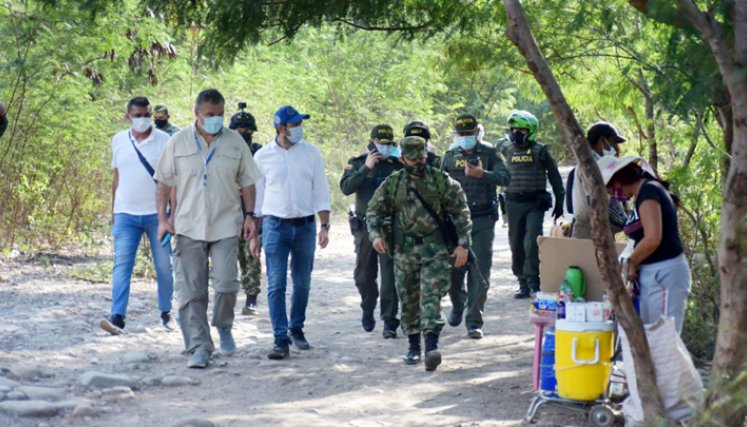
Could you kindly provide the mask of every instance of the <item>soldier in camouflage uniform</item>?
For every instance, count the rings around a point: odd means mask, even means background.
[[[537,292],[540,287],[538,243],[536,238],[542,234],[542,225],[545,211],[552,207],[552,197],[545,189],[549,179],[555,198],[553,215],[556,219],[563,215],[564,186],[555,161],[546,146],[536,140],[539,126],[537,118],[527,111],[516,111],[508,117],[509,138],[499,141],[498,147],[506,160],[511,176],[511,181],[505,190],[506,205],[508,216],[508,226],[509,242],[512,253],[512,271],[519,281],[520,288],[515,293],[515,298],[529,298],[531,292]]]
[[[261,259],[252,255],[249,247],[249,243],[244,240],[242,235],[239,240],[239,253],[240,279],[242,288],[246,295],[246,301],[242,311],[242,315],[253,315],[257,314],[257,297],[260,292],[261,270]],[[262,145],[252,141],[253,133],[257,131],[256,121],[252,114],[243,110],[236,113],[232,116],[229,124],[229,128],[238,132],[249,146],[252,156],[262,147]],[[257,230],[257,243],[261,249],[261,221]]]
[[[408,336],[409,348],[404,360],[406,364],[414,365],[420,361],[422,332],[425,340],[425,369],[433,372],[441,362],[441,355],[438,349],[439,334],[445,322],[441,313],[441,300],[449,288],[450,257],[454,259],[454,266],[458,268],[467,262],[470,243],[471,223],[465,195],[458,183],[439,170],[426,165],[426,141],[420,137],[405,137],[401,142],[402,158],[405,169],[391,174],[376,191],[369,202],[367,213],[367,223],[373,248],[381,254],[394,247],[395,280],[401,303],[402,330]],[[452,216],[458,235],[458,244],[450,255],[437,223],[418,198],[419,194],[442,219],[448,214]],[[394,241],[385,242],[383,238],[384,226],[392,217]]]
[[[451,274],[451,287],[449,292],[452,303],[452,310],[448,318],[449,325],[457,326],[462,322],[463,312],[466,304],[467,311],[465,322],[469,338],[482,339],[483,313],[488,293],[490,272],[492,264],[492,248],[495,233],[494,229],[498,216],[498,207],[496,189],[497,185],[506,186],[510,181],[510,175],[500,155],[491,145],[477,141],[478,123],[476,118],[469,114],[463,114],[457,117],[455,125],[455,147],[446,152],[442,160],[441,170],[446,172],[454,179],[460,183],[466,195],[472,222],[472,247],[476,257],[477,265],[472,265],[467,273],[467,291],[464,290],[465,271],[453,270]]]
[[[397,318],[398,304],[397,294],[394,282],[394,273],[393,260],[386,254],[379,254],[374,250],[368,237],[365,220],[368,203],[374,192],[389,175],[403,168],[403,164],[399,160],[400,152],[393,137],[393,129],[388,125],[378,125],[371,131],[371,138],[367,152],[349,159],[340,182],[341,191],[346,195],[356,194],[355,208],[351,215],[350,221],[351,231],[355,239],[356,261],[354,280],[361,296],[362,320],[363,329],[368,332],[375,328],[374,310],[380,293],[381,297],[380,311],[384,326],[382,334],[385,339],[395,338],[399,322]],[[377,270],[381,270],[381,292],[379,293],[376,281]]]
[[[423,138],[426,140],[427,156],[427,165],[432,167],[439,168],[442,160],[441,157],[436,154],[435,149],[430,142],[431,136],[428,124],[425,123],[419,120],[409,122],[404,128],[403,131],[405,137],[412,136],[418,136]]]
[[[166,132],[170,137],[181,129],[169,122],[170,117],[168,107],[164,104],[159,104],[154,107],[153,112],[154,122],[158,130]]]

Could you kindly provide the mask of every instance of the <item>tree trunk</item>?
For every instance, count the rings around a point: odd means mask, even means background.
[[[719,325],[711,382],[712,386],[705,401],[712,425],[742,426],[747,415],[747,407],[730,401],[732,396],[742,394],[747,386],[747,375],[739,375],[747,367],[747,266],[747,78],[747,1],[734,1],[732,14],[726,14],[733,19],[731,39],[726,38],[728,34],[710,10],[704,13],[690,0],[677,0],[677,7],[682,15],[688,19],[711,49],[729,94],[732,126],[731,158],[724,184],[724,197],[721,214],[721,236],[718,253],[721,303]],[[730,127],[725,123],[724,129]]]
[[[747,357],[747,82],[732,90],[733,138],[732,157],[724,186],[724,197],[721,215],[721,238],[718,251],[721,301],[718,333],[711,377],[712,387],[706,399],[705,407],[710,410],[714,425],[742,425],[747,415],[747,407],[729,403],[728,397],[743,392],[747,387],[747,376],[739,374],[746,369]],[[747,67],[744,67],[742,73],[747,73]]]
[[[648,345],[641,320],[636,313],[622,281],[611,231],[608,219],[608,199],[599,169],[592,156],[590,147],[585,141],[583,132],[565,99],[553,75],[539,49],[527,22],[519,0],[503,0],[504,6],[508,19],[508,37],[518,48],[525,58],[530,69],[543,90],[564,133],[564,138],[579,162],[578,170],[583,174],[584,190],[590,195],[591,213],[592,239],[596,248],[596,258],[609,291],[609,295],[619,321],[629,340],[634,361],[639,393],[647,422],[657,423],[665,419],[663,406],[655,380],[655,374]]]

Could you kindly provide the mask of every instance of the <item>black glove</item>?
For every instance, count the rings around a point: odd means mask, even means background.
[[[554,208],[552,214],[553,218],[556,220],[562,216],[563,216],[563,213],[562,200],[556,200]]]

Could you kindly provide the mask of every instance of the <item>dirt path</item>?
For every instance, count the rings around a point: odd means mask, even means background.
[[[445,360],[435,373],[425,373],[423,365],[405,366],[401,358],[408,346],[401,335],[395,340],[382,340],[380,320],[374,332],[365,334],[360,325],[359,297],[352,281],[353,244],[345,223],[337,221],[333,226],[330,247],[317,252],[305,332],[314,349],[305,353],[293,350],[290,360],[275,362],[265,358],[273,339],[266,308],[266,284],[262,286],[260,314],[251,318],[237,314],[234,332],[239,350],[230,358],[216,353],[207,370],[187,370],[181,334],[162,330],[159,326],[154,282],[135,282],[129,304],[127,334],[115,338],[97,327],[99,320],[109,312],[110,284],[93,284],[69,278],[73,263],[93,263],[108,258],[90,259],[35,258],[0,261],[0,425],[89,426],[247,425],[358,426],[447,425],[520,426],[531,398],[531,359],[534,333],[527,320],[528,302],[512,299],[516,284],[510,272],[510,256],[505,229],[498,224],[490,289],[483,340],[467,339],[464,327],[445,327],[440,346]],[[555,408],[541,410],[538,425],[582,425],[584,419]],[[35,406],[45,416],[19,416],[11,413]],[[82,374],[90,371],[121,376],[89,378]],[[35,398],[41,402],[21,404],[13,399]],[[443,300],[448,313],[448,297]]]

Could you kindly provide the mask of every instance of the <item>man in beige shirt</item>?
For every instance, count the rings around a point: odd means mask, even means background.
[[[188,366],[192,368],[205,368],[214,349],[207,320],[208,292],[208,257],[212,264],[211,275],[214,286],[214,302],[212,324],[219,332],[221,352],[231,354],[237,349],[231,333],[234,316],[234,309],[240,285],[237,270],[238,238],[242,230],[247,241],[255,236],[256,226],[253,212],[255,200],[255,183],[259,178],[259,171],[244,140],[238,133],[223,127],[225,99],[216,89],[206,89],[197,96],[195,107],[195,123],[173,135],[162,154],[156,171],[159,226],[159,240],[169,233],[175,235],[174,267],[175,281],[179,303],[179,321],[187,351],[192,354]],[[176,207],[174,224],[169,223],[166,210],[172,188],[176,189]],[[245,215],[242,219],[239,193],[243,197]]]

